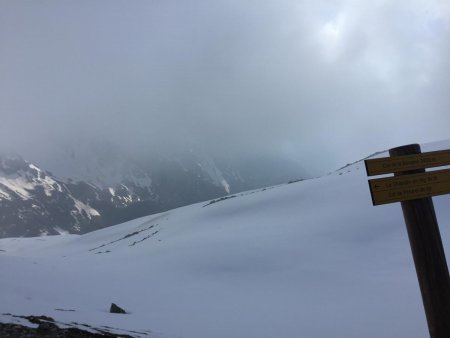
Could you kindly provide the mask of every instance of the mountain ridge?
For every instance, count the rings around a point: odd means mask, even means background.
[[[268,159],[254,160],[262,173],[257,173],[257,169],[240,168],[229,163],[217,162],[210,157],[189,154],[182,158],[162,156],[153,161],[143,161],[126,155],[120,156],[117,152],[111,151],[112,157],[96,155],[95,152],[83,155],[91,161],[79,164],[79,174],[69,178],[62,169],[56,174],[24,159],[20,155],[14,154],[0,155],[0,237],[10,237],[50,235],[65,233],[81,234],[143,216],[206,200],[217,198],[228,194],[285,182],[291,179],[304,178],[305,174],[301,168],[286,162],[284,173],[280,175],[271,170],[276,159]],[[80,158],[70,151],[68,157],[59,159],[65,166],[73,168]]]

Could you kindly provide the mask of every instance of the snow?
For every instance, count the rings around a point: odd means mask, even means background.
[[[115,196],[115,190],[113,188],[109,187],[108,189],[111,195],[114,196]]]
[[[419,289],[401,209],[399,203],[372,207],[364,163],[357,162],[327,176],[235,195],[211,203],[205,202],[138,219],[81,236],[75,235],[0,240],[0,263],[2,270],[0,281],[0,312],[18,315],[47,315],[63,323],[84,323],[95,327],[108,326],[128,331],[157,332],[161,334],[133,334],[149,337],[222,338],[308,337],[377,338],[381,337],[416,338],[427,336],[428,332]],[[448,252],[450,244],[450,195],[433,198],[445,248]],[[112,301],[129,311],[128,315],[108,314]],[[423,146],[424,150],[450,149],[450,142]]]
[[[11,315],[0,314],[0,323],[11,323],[28,327],[33,328],[37,328],[38,326],[38,324],[34,324],[25,319],[16,317],[9,316]]]
[[[44,177],[46,178],[39,180],[44,183],[43,184],[45,194],[50,197],[52,195],[52,191],[56,189],[55,188],[60,192],[62,192],[62,188],[61,187],[58,183],[48,176]]]
[[[228,195],[230,192],[230,186],[223,176],[223,174],[219,168],[216,165],[213,159],[203,154],[201,160],[202,161],[197,163],[200,168],[204,171],[215,184],[224,188],[225,191]]]
[[[41,169],[32,164],[27,165],[29,166],[29,168],[33,169],[39,172],[41,172]]]
[[[227,193],[230,194],[230,186],[228,182],[224,179],[222,179],[221,182],[221,184],[224,188]]]
[[[75,210],[72,211],[77,212],[80,214],[82,214],[83,210],[85,212],[89,219],[91,219],[92,216],[97,217],[95,216],[100,216],[100,213],[95,209],[72,197],[73,201],[74,199],[74,204]]]
[[[29,199],[30,198],[30,194],[28,190],[33,190],[35,186],[31,183],[26,180],[22,177],[18,175],[11,175],[10,177],[4,176],[0,176],[0,184],[19,195],[19,196],[25,200]]]
[[[55,232],[56,231],[61,235],[65,235],[69,234],[69,232],[59,227],[54,227]]]
[[[11,200],[11,196],[5,191],[1,189],[0,190],[0,200],[4,199],[9,200]]]
[[[36,171],[36,177],[26,172],[20,171],[14,174],[6,175],[2,175],[0,178],[0,186],[2,185],[16,194],[22,199],[27,200],[31,198],[30,192],[38,186],[42,187],[46,196],[52,196],[52,191],[57,190],[62,193],[62,187],[54,180],[51,177],[44,174],[41,169],[32,164],[28,164],[29,168]],[[11,195],[3,190],[0,190],[0,199],[6,199],[11,200]]]

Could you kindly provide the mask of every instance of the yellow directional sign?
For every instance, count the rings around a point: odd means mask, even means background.
[[[405,221],[426,315],[430,336],[443,338],[450,337],[450,281],[448,266],[445,256],[433,203],[431,196],[450,194],[450,169],[447,169],[425,172],[426,168],[450,165],[450,150],[421,153],[420,144],[411,144],[389,149],[390,158],[376,159],[365,161],[368,176],[396,172],[397,176],[368,180],[373,204],[377,205],[402,201],[401,205]]]
[[[424,173],[407,175],[403,176],[392,177],[368,180],[370,187],[373,205],[377,205],[397,202],[421,198],[446,194],[450,194],[450,169],[445,169]]]
[[[417,154],[382,158],[365,160],[367,175],[370,176],[392,173],[402,172],[417,169],[436,167],[450,165],[450,150],[443,150],[441,151],[436,151]]]

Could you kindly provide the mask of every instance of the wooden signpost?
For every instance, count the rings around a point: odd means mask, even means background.
[[[419,283],[430,335],[431,338],[450,338],[450,277],[438,225],[431,196],[450,194],[450,170],[446,169],[437,171],[425,172],[425,168],[450,165],[450,150],[422,153],[419,145],[413,144],[388,150],[391,157],[365,160],[366,169],[368,176],[394,173],[394,177],[375,179],[369,180],[369,183],[373,204],[378,205],[387,203],[400,202],[402,207]]]
[[[442,151],[436,151],[424,153],[405,155],[394,157],[382,158],[367,160],[365,161],[367,174],[370,176],[407,171],[418,169],[429,168],[450,165],[450,150],[444,150]]]
[[[450,193],[450,169],[447,169],[425,173],[415,174],[403,176],[392,177],[370,180],[369,181],[373,204],[377,205],[434,196],[446,194]]]

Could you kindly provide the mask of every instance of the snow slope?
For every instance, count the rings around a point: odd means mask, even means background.
[[[140,332],[136,336],[201,338],[328,337],[356,338],[403,337],[425,337],[428,333],[419,290],[400,205],[372,206],[363,162],[357,162],[327,176],[240,194],[232,198],[201,203],[146,217],[80,236],[74,235],[0,240],[0,314],[9,313],[17,315],[48,315],[63,323],[78,322],[98,327],[105,326]],[[434,199],[444,245],[448,253],[450,245],[450,196],[441,196]],[[112,301],[130,311],[129,315],[114,315],[107,312]],[[450,141],[423,146],[423,151],[450,148]],[[9,321],[10,316],[1,316],[0,321]]]

